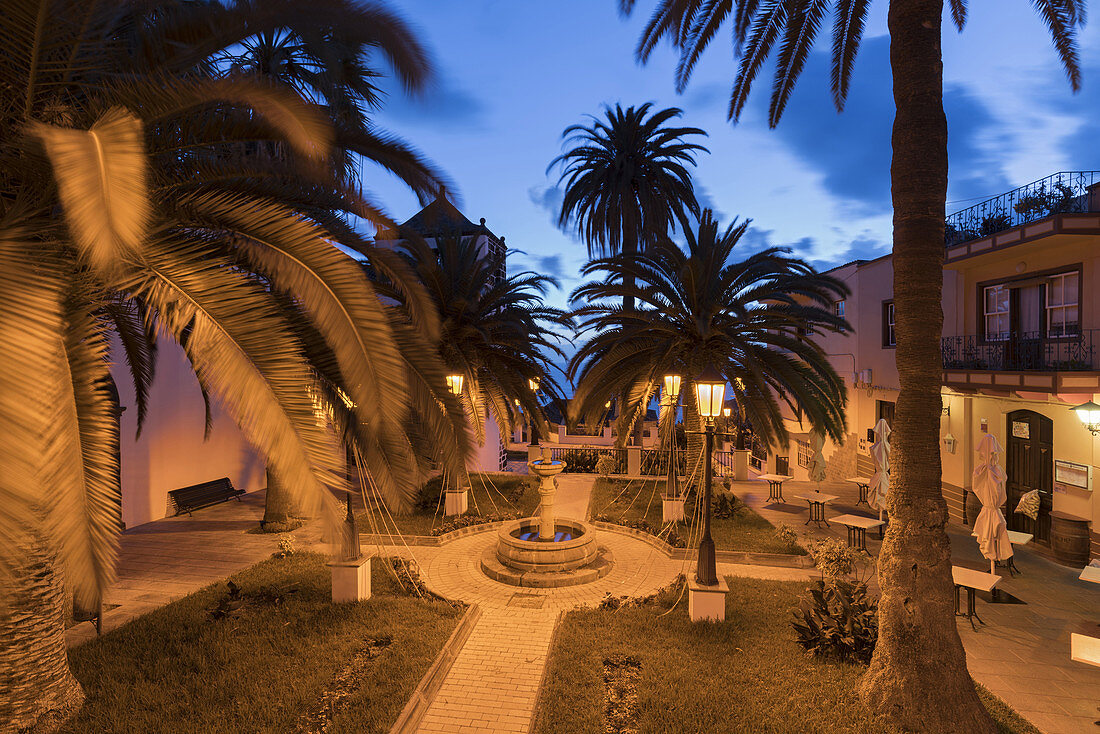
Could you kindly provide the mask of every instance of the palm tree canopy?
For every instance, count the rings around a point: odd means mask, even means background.
[[[743,110],[753,82],[773,51],[777,51],[768,120],[772,128],[778,123],[823,23],[832,11],[831,67],[830,84],[835,106],[842,111],[849,91],[851,75],[864,31],[870,0],[660,0],[643,31],[636,50],[636,57],[644,63],[662,39],[667,39],[680,54],[675,74],[676,90],[684,91],[699,59],[725,21],[731,18],[735,56],[740,59],[728,110],[729,119],[736,121]],[[1030,0],[1050,32],[1056,49],[1074,91],[1080,88],[1080,73],[1075,28],[1085,22],[1084,0]],[[953,24],[961,31],[966,23],[967,0],[948,0]],[[635,6],[635,0],[620,0],[620,10],[629,16]]]
[[[534,380],[551,400],[561,400],[562,389],[549,370],[548,355],[564,356],[560,345],[565,341],[552,327],[570,327],[571,320],[566,312],[546,305],[543,300],[550,286],[559,286],[555,278],[528,272],[502,277],[503,258],[480,250],[477,237],[445,236],[434,239],[434,247],[414,233],[408,233],[402,253],[427,291],[437,311],[440,326],[438,344],[440,357],[449,370],[465,376],[464,392],[474,408],[469,414],[480,439],[484,439],[481,408],[487,406],[503,432],[510,432],[518,419],[518,408],[541,424],[547,420],[528,382]],[[381,283],[380,293],[404,304],[404,298]]]
[[[409,350],[358,262],[333,245],[335,240],[357,245],[339,213],[354,208],[354,198],[326,167],[334,137],[324,114],[292,92],[259,79],[217,78],[205,58],[257,31],[264,21],[280,27],[279,13],[301,13],[291,2],[255,2],[256,16],[227,11],[218,3],[166,3],[151,11],[148,2],[85,3],[74,0],[11,0],[0,7],[0,39],[8,51],[0,61],[0,436],[0,579],[15,566],[31,532],[44,531],[59,551],[77,598],[91,603],[110,580],[117,540],[117,426],[109,365],[124,362],[130,367],[142,416],[154,365],[151,334],[177,341],[190,361],[203,392],[217,400],[283,480],[304,494],[315,508],[345,483],[344,454],[332,429],[318,421],[318,404],[339,389],[352,416],[347,422],[374,478],[397,507],[412,495],[415,459],[403,427],[411,399],[405,371]],[[423,417],[461,454],[466,436],[449,418],[458,403],[445,395]],[[410,293],[414,287],[407,269],[380,256],[375,264]],[[289,153],[280,162],[260,153],[274,140]]]
[[[623,394],[630,396],[620,419],[620,434],[642,416],[653,392],[666,373],[682,374],[686,390],[707,365],[714,365],[732,387],[735,401],[760,435],[771,442],[785,443],[787,438],[778,399],[803,412],[813,426],[842,441],[846,395],[842,381],[819,346],[804,334],[848,328],[845,320],[833,314],[832,303],[848,292],[845,284],[774,247],[738,260],[735,250],[750,222],[732,223],[723,230],[710,211],[705,209],[696,227],[684,230],[685,250],[666,236],[638,255],[621,254],[591,261],[582,274],[604,276],[577,287],[571,298],[584,304],[575,311],[582,332],[595,334],[577,352],[570,365],[570,374],[579,376],[573,412],[588,421],[599,417],[608,398]],[[624,296],[636,298],[637,310],[627,311],[618,306]]]
[[[559,182],[566,187],[558,223],[560,227],[572,226],[587,245],[590,256],[613,254],[622,250],[639,250],[676,227],[687,213],[698,214],[699,207],[692,185],[689,166],[694,166],[696,152],[708,152],[706,148],[684,138],[707,133],[695,127],[670,127],[665,124],[683,114],[679,108],[668,108],[649,115],[652,102],[636,107],[605,107],[605,119],[591,117],[591,126],[574,125],[565,129],[562,140],[571,148],[553,160],[548,168],[562,167]]]

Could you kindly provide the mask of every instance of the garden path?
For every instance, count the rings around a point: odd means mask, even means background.
[[[493,532],[464,536],[426,554],[424,547],[401,550],[418,556],[423,579],[432,590],[446,597],[479,604],[483,612],[421,722],[419,732],[529,732],[554,629],[561,614],[578,606],[595,607],[607,596],[648,596],[673,581],[677,574],[691,570],[695,562],[669,559],[664,553],[636,538],[617,533],[594,531],[600,544],[608,548],[614,556],[614,569],[602,579],[585,585],[555,589],[521,589],[490,580],[480,569],[481,554],[497,541]],[[557,513],[563,517],[584,517],[595,479],[594,475],[566,474],[558,476]],[[719,563],[721,574],[787,580],[805,580],[813,576],[812,569],[764,567]]]

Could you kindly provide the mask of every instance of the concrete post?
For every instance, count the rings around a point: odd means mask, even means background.
[[[641,446],[629,446],[627,449],[627,476],[641,476]]]
[[[734,479],[737,481],[748,481],[749,459],[750,451],[743,449],[734,449],[733,459]]]

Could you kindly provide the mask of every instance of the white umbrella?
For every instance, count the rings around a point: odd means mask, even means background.
[[[812,446],[813,450],[811,461],[809,476],[810,480],[819,484],[826,479],[826,462],[823,452],[825,439],[823,434],[815,430],[811,435]]]
[[[1002,450],[994,434],[986,433],[977,446],[978,463],[973,473],[972,490],[982,503],[982,508],[974,524],[973,535],[977,538],[982,555],[990,560],[990,573],[994,573],[996,561],[1009,559],[1013,554],[1005,519],[999,508],[1007,499],[1005,488],[1006,474],[998,462]]]
[[[872,445],[870,452],[875,465],[875,469],[870,482],[868,502],[871,507],[879,511],[879,521],[883,519],[886,500],[889,489],[889,463],[890,449],[889,440],[891,429],[885,418],[880,418],[874,429],[875,441]]]

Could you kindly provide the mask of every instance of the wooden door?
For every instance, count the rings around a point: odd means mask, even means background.
[[[1053,484],[1053,423],[1051,419],[1032,411],[1020,410],[1008,413],[1006,429],[1007,441],[1006,453],[1007,493],[1006,518],[1009,529],[1033,533],[1037,542],[1050,544],[1050,521],[1049,514],[1052,508]],[[1040,495],[1040,509],[1037,521],[1033,522],[1025,515],[1014,512],[1023,494],[1038,488]]]

